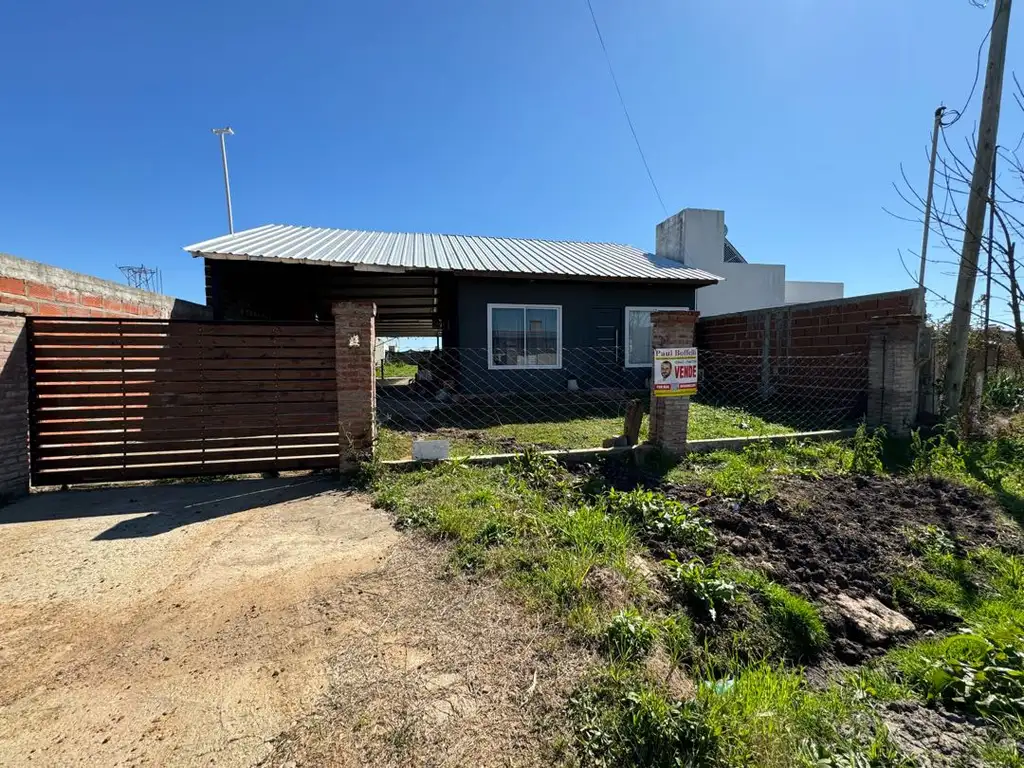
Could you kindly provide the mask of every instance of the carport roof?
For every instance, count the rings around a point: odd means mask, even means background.
[[[379,232],[270,224],[185,246],[192,255],[215,259],[257,260],[352,267],[360,271],[396,272],[418,270],[532,276],[550,275],[569,278],[656,281],[677,281],[697,285],[707,285],[719,282],[719,276],[628,246],[616,244],[454,235]]]

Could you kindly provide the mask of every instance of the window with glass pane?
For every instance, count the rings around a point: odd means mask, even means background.
[[[652,359],[651,310],[645,309],[629,309],[627,313],[627,365],[651,365]]]
[[[520,308],[491,308],[491,357],[493,365],[502,366],[517,366],[521,364],[525,355],[524,320],[524,310]]]
[[[537,309],[525,308],[526,332],[526,364],[533,366],[553,366],[558,364],[558,312],[554,309]]]
[[[651,313],[655,311],[676,311],[688,309],[684,307],[626,307],[626,366],[631,367],[640,367],[652,365],[652,336]]]
[[[560,363],[560,309],[556,307],[523,306],[489,306],[490,324],[489,355],[491,367],[558,367]]]

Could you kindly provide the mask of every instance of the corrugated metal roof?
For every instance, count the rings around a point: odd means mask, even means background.
[[[673,280],[711,284],[721,279],[713,274],[646,253],[630,246],[614,244],[452,235],[377,232],[279,225],[266,225],[186,246],[185,250],[195,255],[218,259],[247,259],[378,268],[437,270],[447,271],[651,280]]]

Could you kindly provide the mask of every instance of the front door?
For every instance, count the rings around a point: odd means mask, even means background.
[[[595,308],[592,313],[593,336],[597,354],[605,364],[619,365],[623,359],[621,350],[623,341],[621,332],[622,308]]]

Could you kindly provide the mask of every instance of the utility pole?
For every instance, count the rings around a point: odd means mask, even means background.
[[[925,288],[926,256],[928,247],[931,213],[933,201],[933,190],[939,134],[941,123],[945,110],[945,106],[940,106],[935,110],[929,170],[924,217],[924,229],[922,239],[918,285],[919,294],[917,312],[922,317],[925,313]]]
[[[965,219],[965,228],[956,293],[953,308],[944,381],[943,402],[943,414],[948,417],[958,413],[963,393],[973,300],[976,284],[978,259],[984,228],[984,216],[997,136],[1009,23],[1012,0],[995,0],[986,74],[978,132],[976,153],[970,192]]]
[[[226,198],[228,225],[229,233],[234,233],[232,207],[225,137],[228,135],[234,135],[233,130],[229,127],[211,129],[213,133],[219,136],[221,149],[223,170]]]
[[[984,337],[984,355],[982,393],[987,385],[988,377],[989,344],[990,334],[989,330],[992,282],[993,255],[995,212],[996,178],[997,159],[998,155],[993,154],[989,204],[989,236],[987,246],[987,259],[985,305],[983,339]]]

